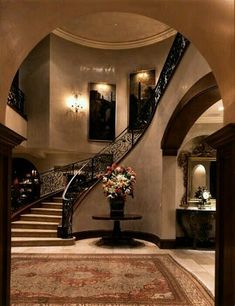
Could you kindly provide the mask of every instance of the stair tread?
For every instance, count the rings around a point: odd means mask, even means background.
[[[54,219],[52,218],[56,219],[60,218],[60,216],[52,215],[35,214],[23,214],[20,216],[25,217],[33,217],[44,218],[42,217],[49,218],[47,217]]]
[[[60,241],[67,240],[65,241],[71,240],[75,240],[75,238],[74,237],[65,239],[55,237],[55,238],[39,237],[12,237],[11,240],[14,241]]]
[[[41,225],[39,224],[44,225],[55,225],[55,223],[53,222],[35,221],[27,221],[22,220],[18,221],[13,221],[12,224],[32,224]]]
[[[20,232],[18,233],[22,232],[35,233],[33,232],[38,233],[56,233],[57,231],[57,230],[41,229],[27,229],[19,228],[21,229],[14,228],[10,231],[15,232]]]
[[[38,211],[36,210],[41,211],[47,210],[45,211],[51,211],[52,212],[53,211],[60,212],[63,210],[60,208],[43,208],[39,207],[41,208],[31,208],[31,211],[36,211],[34,210]]]
[[[62,203],[60,202],[43,202],[40,204],[49,204],[54,205],[52,204],[57,204],[61,206],[62,206]]]

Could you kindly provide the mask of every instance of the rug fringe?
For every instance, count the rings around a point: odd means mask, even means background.
[[[63,304],[47,303],[12,303],[11,306],[127,306],[131,304],[115,303],[79,303],[67,303]],[[147,306],[147,304],[133,304],[132,302],[131,306]]]

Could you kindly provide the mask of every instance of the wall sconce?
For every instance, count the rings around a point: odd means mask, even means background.
[[[69,97],[68,101],[68,105],[73,112],[78,113],[84,110],[84,106],[82,102],[81,95],[82,94],[74,94],[74,95]]]

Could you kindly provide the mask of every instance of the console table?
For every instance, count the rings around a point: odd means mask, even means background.
[[[141,215],[133,214],[127,214],[123,216],[111,216],[107,214],[108,215],[95,215],[91,217],[95,220],[105,220],[114,221],[114,224],[113,229],[111,235],[106,235],[102,237],[98,244],[101,245],[107,244],[110,245],[118,245],[122,244],[135,245],[136,243],[133,238],[124,235],[121,231],[120,225],[120,221],[134,220],[138,220],[142,218],[142,216]]]
[[[191,239],[193,246],[193,248],[197,248],[198,246],[202,246],[206,247],[211,246],[215,244],[215,222],[216,210],[212,208],[199,209],[195,207],[191,207],[187,208],[182,208],[176,209],[176,213],[177,221],[181,228],[183,232],[185,237]]]

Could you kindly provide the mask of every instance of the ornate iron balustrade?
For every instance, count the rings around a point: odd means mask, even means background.
[[[22,116],[25,117],[24,110],[24,94],[19,88],[15,86],[11,86],[11,88],[9,92],[8,97],[7,104],[10,106]]]
[[[156,87],[154,88],[153,95],[149,100],[147,104],[147,110],[145,105],[141,112],[142,121],[140,127],[137,129],[126,128],[114,141],[103,149],[83,166],[80,169],[73,177],[70,181],[63,195],[63,203],[62,226],[61,230],[59,232],[60,237],[67,238],[72,234],[72,220],[74,203],[76,202],[83,191],[94,183],[95,179],[95,174],[105,170],[107,165],[109,165],[113,162],[119,162],[136,144],[150,124],[155,113],[160,100],[164,93],[181,59],[189,44],[189,41],[180,34],[178,32],[169,53],[158,80]],[[106,162],[102,161],[104,156],[106,156]],[[108,156],[113,158],[109,161]]]
[[[40,174],[40,181],[41,185],[40,192],[40,197],[44,196],[53,192],[62,190],[66,187],[67,183],[67,178],[69,175],[72,176],[78,173],[82,167],[88,163],[90,159],[86,159],[81,161],[60,167],[57,167],[47,171]]]
[[[62,226],[58,228],[58,235],[63,238],[67,238],[72,231],[72,220],[74,203],[80,195],[90,187],[96,183],[98,179],[98,174],[105,171],[108,165],[112,164],[113,160],[113,156],[110,154],[101,153],[103,154],[98,154],[84,163],[79,170],[77,170],[67,186],[63,194],[63,203],[62,222]]]
[[[57,167],[47,171],[40,174],[40,181],[41,185],[40,192],[40,197],[44,196],[53,192],[59,191],[65,188],[67,184],[67,177],[69,177],[84,174],[82,175],[86,175],[86,180],[89,181],[96,179],[97,175],[105,170],[107,166],[113,162],[113,156],[107,153],[101,153],[94,156],[93,158],[87,159],[70,164],[61,167]]]
[[[44,196],[51,193],[55,191],[58,191],[64,188],[65,188],[66,185],[64,173],[62,171],[58,171],[54,169],[46,171],[40,175],[40,185],[41,183],[40,192],[40,197]]]

